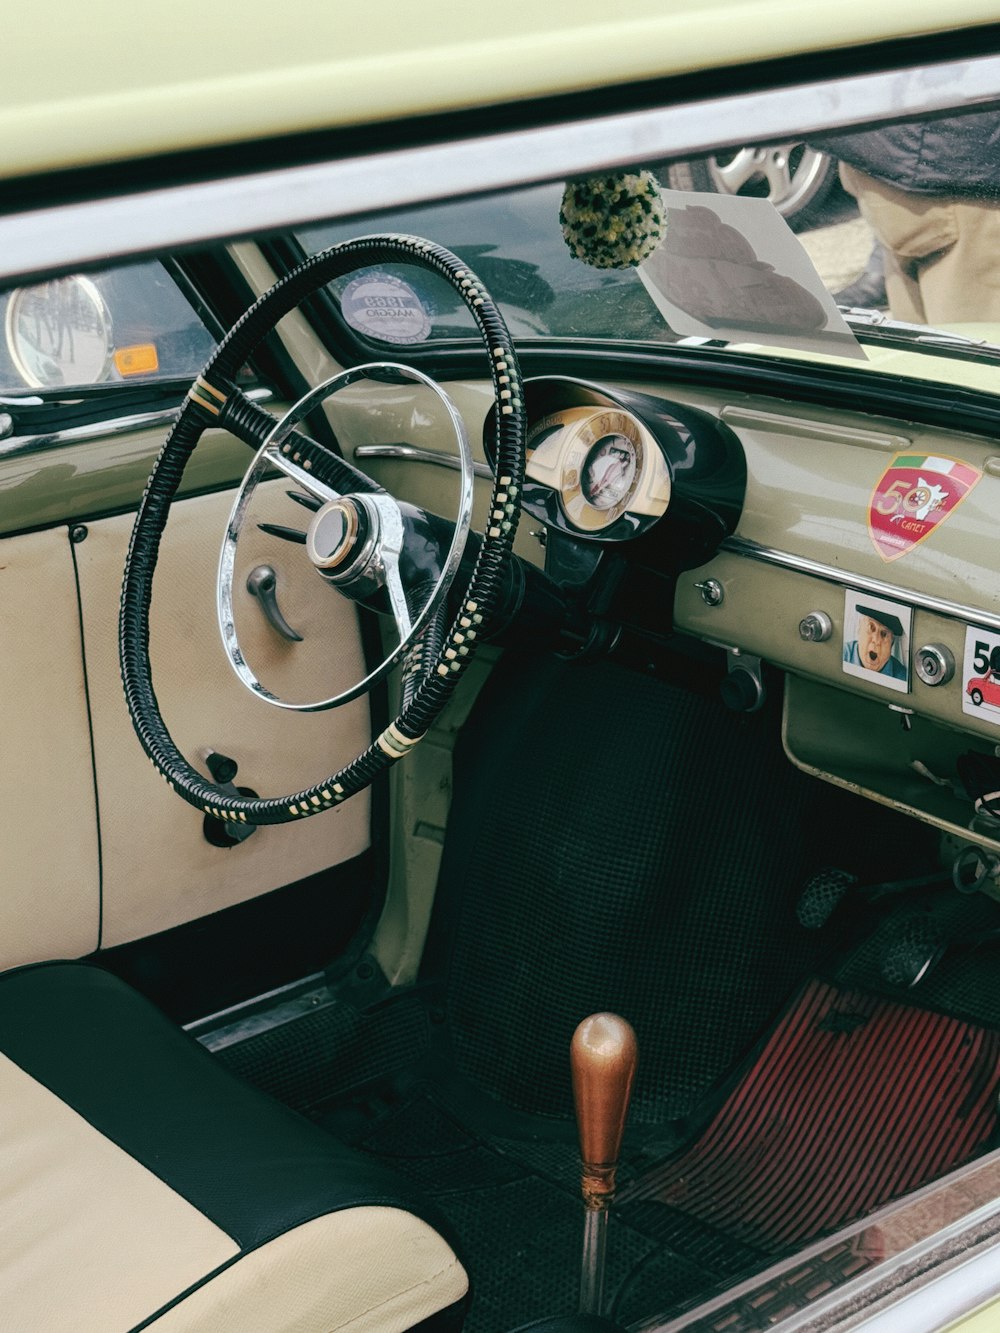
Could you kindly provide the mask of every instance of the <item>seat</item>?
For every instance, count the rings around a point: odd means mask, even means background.
[[[460,1325],[468,1284],[464,1268],[434,1220],[397,1178],[341,1146],[309,1122],[237,1080],[134,990],[97,967],[83,963],[44,963],[0,975],[0,1305],[3,1327],[22,1332],[74,1328],[75,1333],[180,1332],[243,1333],[397,1332],[424,1321],[444,1330]]]

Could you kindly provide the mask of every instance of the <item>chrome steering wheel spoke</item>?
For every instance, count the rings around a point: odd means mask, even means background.
[[[340,493],[320,480],[313,472],[309,471],[273,445],[265,445],[261,451],[265,469],[272,468],[281,472],[304,491],[322,504],[340,498]]]
[[[414,368],[394,363],[380,362],[358,366],[335,375],[303,395],[276,424],[255,455],[236,496],[222,543],[217,578],[217,613],[224,650],[237,677],[255,696],[286,710],[312,712],[340,706],[366,692],[409,654],[412,646],[441,605],[459,567],[471,524],[474,476],[472,453],[462,418],[452,400],[436,381]],[[310,524],[305,548],[313,564],[342,594],[367,605],[380,593],[398,633],[398,643],[366,677],[330,698],[298,703],[280,698],[263,684],[245,657],[237,634],[233,592],[238,544],[256,488],[275,469],[320,503]],[[396,500],[385,492],[342,495],[293,454],[292,433],[308,413],[343,389],[362,380],[421,385],[435,394],[445,411],[457,445],[461,472],[457,513],[451,541],[429,595],[417,611],[412,606],[402,568],[407,535],[403,512]]]

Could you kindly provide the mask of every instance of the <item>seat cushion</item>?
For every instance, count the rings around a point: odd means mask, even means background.
[[[468,1288],[464,1270],[434,1218],[400,1181],[291,1112],[236,1080],[199,1046],[119,980],[86,964],[57,962],[0,975],[0,1307],[9,1328],[69,1328],[105,1333],[146,1327],[176,1333],[180,1330],[360,1330],[400,1331],[462,1301]]]

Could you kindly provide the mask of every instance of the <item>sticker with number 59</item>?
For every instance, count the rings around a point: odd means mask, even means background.
[[[962,681],[963,685],[962,707],[964,712],[1000,726],[1000,634],[973,627],[967,628]]]

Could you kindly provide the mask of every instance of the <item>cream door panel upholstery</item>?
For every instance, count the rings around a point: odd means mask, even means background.
[[[255,1328],[284,1333],[400,1333],[463,1298],[469,1288],[466,1273],[447,1243],[423,1221],[399,1209],[367,1206],[342,1210],[311,1221],[248,1254],[150,1324],[154,1333],[244,1333]]]
[[[0,615],[4,632],[0,652],[0,730],[4,759],[0,769],[0,969],[56,956],[78,956],[97,948],[100,900],[97,828],[72,550],[65,527],[0,541]]]
[[[88,538],[76,548],[91,700],[103,854],[103,948],[174,926],[266,892],[358,855],[369,845],[369,795],[365,791],[339,807],[301,824],[262,828],[242,844],[224,851],[203,838],[201,814],[170,791],[138,746],[125,705],[118,668],[117,619],[121,576],[133,519],[127,515],[91,524]],[[327,775],[367,747],[371,733],[367,698],[320,714],[291,714],[256,699],[236,678],[224,657],[216,621],[215,584],[219,547],[233,497],[226,493],[175,503],[165,532],[153,587],[150,648],[154,684],[164,720],[185,757],[207,775],[203,754],[212,748],[238,761],[237,783],[267,797],[293,792]],[[246,655],[268,687],[294,701],[326,698],[364,675],[355,608],[309,568],[302,548],[256,531],[260,518],[304,529],[308,512],[286,499],[287,482],[262,487],[262,513],[255,510],[240,549],[235,592],[237,625]],[[247,572],[261,562],[278,570],[280,607],[304,642],[290,644],[265,623],[257,603],[245,590]]]
[[[127,1330],[193,1283],[240,1253],[235,1242],[181,1197],[5,1056],[0,1054],[0,1103],[3,1107],[4,1152],[0,1158],[0,1257],[0,1325],[9,1330],[39,1329],[40,1293],[44,1293],[46,1327],[84,1333],[110,1333]]]

